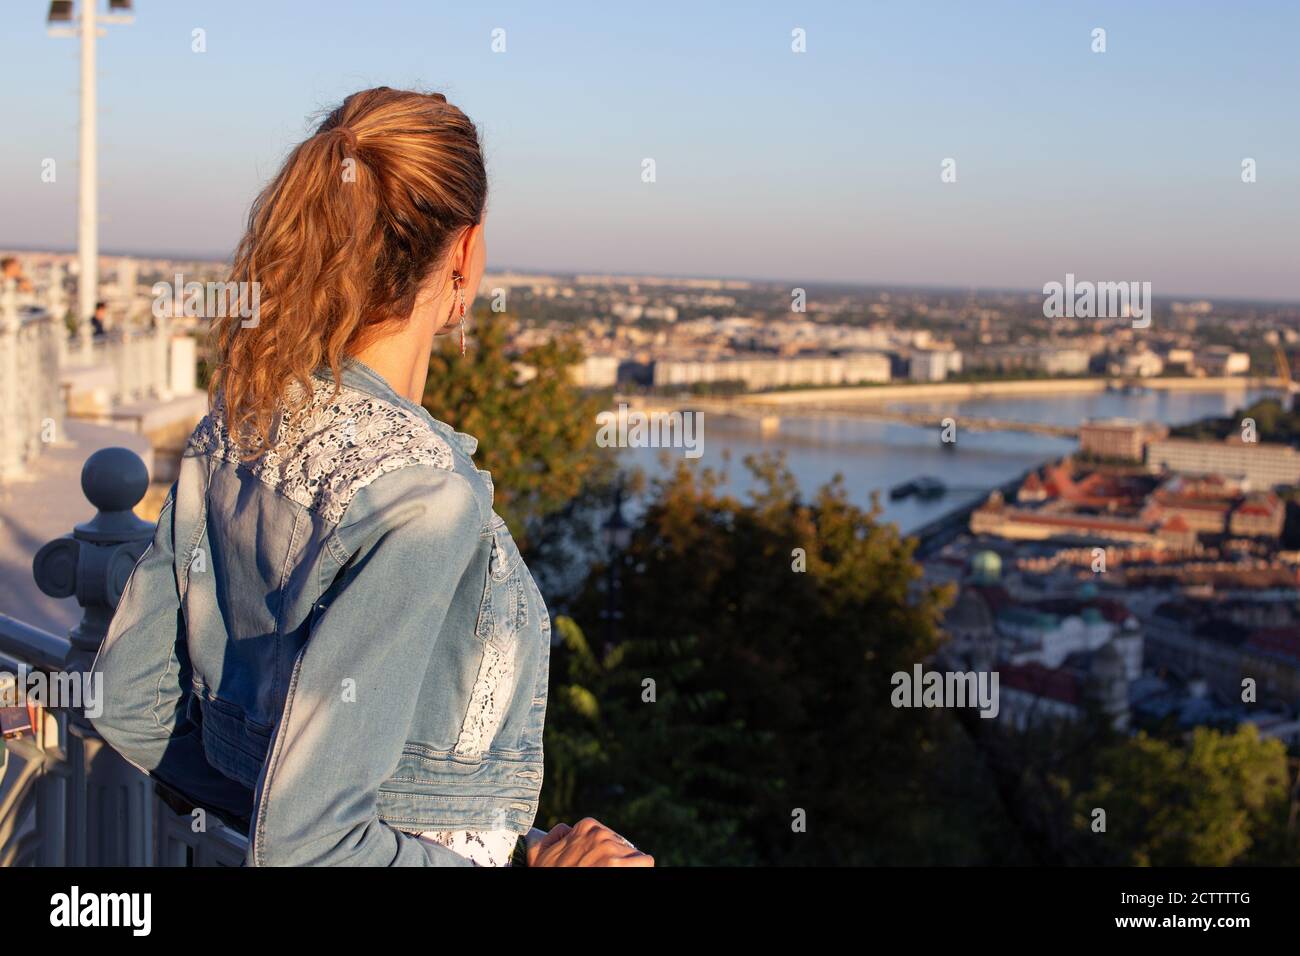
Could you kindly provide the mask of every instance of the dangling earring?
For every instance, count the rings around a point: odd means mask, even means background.
[[[460,352],[463,357],[466,353],[465,314],[466,310],[463,290],[460,285],[464,280],[464,276],[458,272],[453,271],[452,276],[453,286],[458,298],[459,318]],[[455,300],[452,307],[454,313],[458,307]]]

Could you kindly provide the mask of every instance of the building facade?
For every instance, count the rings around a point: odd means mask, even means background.
[[[1300,482],[1300,453],[1289,446],[1275,443],[1246,443],[1236,439],[1221,441],[1206,441],[1167,438],[1151,442],[1147,447],[1147,462],[1150,469],[1192,475],[1219,475],[1247,480],[1255,491],[1268,491],[1279,485],[1294,485]]]

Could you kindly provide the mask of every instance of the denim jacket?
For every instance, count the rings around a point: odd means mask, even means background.
[[[478,441],[432,418],[423,408],[397,395],[378,374],[355,361],[345,364],[339,393],[327,371],[314,376],[312,393],[277,422],[278,446],[252,462],[242,462],[217,409],[193,433],[152,542],[129,579],[93,669],[103,675],[106,704],[94,727],[128,760],[196,805],[249,824],[249,865],[458,865],[464,858],[410,834],[427,830],[529,829],[535,817],[543,773],[543,732],[548,682],[550,620],[544,601],[503,521],[492,509],[492,481],[470,460]]]

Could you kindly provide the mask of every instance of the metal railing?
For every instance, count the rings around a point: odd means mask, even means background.
[[[4,742],[8,759],[0,770],[0,865],[241,865],[246,851],[246,838],[209,817],[177,813],[159,795],[151,781],[112,750],[95,731],[80,704],[39,710],[33,727]],[[32,561],[37,586],[53,597],[75,597],[85,614],[66,637],[50,633],[0,614],[0,671],[18,675],[22,669],[56,680],[88,673],[130,572],[152,537],[154,526],[135,517],[132,510],[147,490],[148,476],[143,462],[126,448],[106,448],[88,457],[82,471],[82,488],[96,511],[94,518],[42,547]]]

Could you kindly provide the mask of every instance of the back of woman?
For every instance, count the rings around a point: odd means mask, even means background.
[[[535,820],[541,784],[551,625],[545,604],[505,524],[494,512],[492,479],[472,462],[478,441],[433,418],[420,404],[436,335],[456,332],[465,351],[465,320],[483,272],[486,175],[473,123],[441,96],[378,88],[349,96],[292,155],[255,203],[232,270],[230,293],[259,304],[251,319],[232,308],[216,322],[212,410],[193,433],[152,544],[133,572],[94,668],[103,675],[107,704],[95,727],[127,758],[188,801],[248,830],[250,865],[502,865]],[[647,865],[650,859],[593,820],[560,826],[532,851],[535,864]]]

